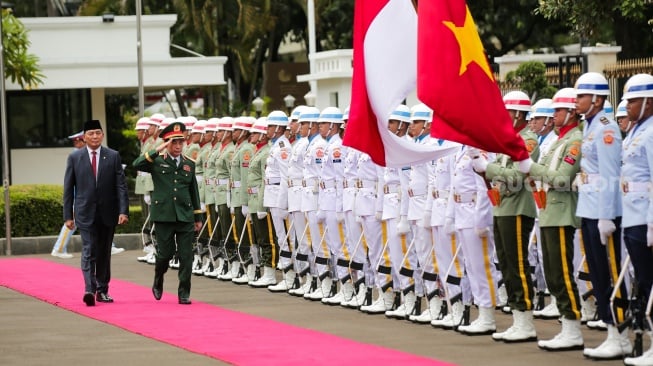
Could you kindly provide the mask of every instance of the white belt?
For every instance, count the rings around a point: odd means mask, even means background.
[[[622,181],[621,186],[622,192],[625,194],[631,192],[650,192],[651,190],[651,182],[636,182]]]
[[[302,180],[300,179],[288,179],[288,186],[291,187],[302,186]]]
[[[396,184],[396,183],[394,184],[388,184],[384,185],[384,194],[390,194],[399,192],[400,188],[400,184]]]
[[[317,178],[310,178],[302,180],[302,186],[305,187],[314,187],[316,186],[318,182]]]
[[[150,176],[151,174],[147,172],[137,171],[137,176]]]
[[[598,174],[589,174],[582,172],[578,173],[579,179],[580,184],[590,184],[594,183],[600,179],[600,175]]]
[[[357,179],[356,186],[359,188],[376,188],[377,182],[378,181],[372,180],[365,180],[359,179],[358,181]]]
[[[449,191],[447,190],[441,190],[433,189],[432,192],[432,196],[437,199],[440,198],[447,199],[449,195]]]
[[[322,189],[326,189],[335,188],[336,184],[336,181],[334,180],[325,180],[327,181],[322,181],[320,182],[320,186]]]
[[[217,183],[217,185],[227,185],[229,183],[229,179],[216,179]]]
[[[427,192],[427,188],[425,187],[419,187],[417,188],[410,188],[408,191],[409,196],[412,197],[425,195]]]
[[[357,187],[357,179],[351,179],[343,181],[343,188],[353,188]]]
[[[279,185],[281,182],[281,178],[279,177],[274,177],[276,178],[271,178],[265,179],[265,184],[268,185]]]
[[[215,184],[215,179],[211,178],[208,178],[206,180],[205,179],[206,185],[211,186]]]
[[[260,191],[258,191],[258,187],[249,187],[247,190],[248,194],[256,194]]]
[[[465,192],[463,193],[454,193],[454,201],[458,203],[464,203],[475,202],[477,197],[477,193],[475,192]]]
[[[240,188],[241,186],[241,182],[239,181],[234,181],[231,183],[231,187],[234,188]]]

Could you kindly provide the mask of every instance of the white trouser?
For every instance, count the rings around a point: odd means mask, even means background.
[[[308,268],[310,256],[309,255],[311,251],[310,249],[308,237],[309,237],[308,230],[304,213],[300,211],[295,211],[290,213],[294,224],[291,232],[294,232],[295,239],[298,241],[296,250],[294,256],[307,256],[306,260],[295,259],[295,270],[297,273],[301,273]]]
[[[344,259],[349,257],[345,244],[345,228],[342,222],[338,224],[337,217],[337,213],[334,211],[325,211],[325,225],[328,229],[326,236],[326,241],[330,252],[333,256],[330,264],[334,278],[341,279],[345,278],[349,273],[348,268],[336,265],[338,259]]]
[[[529,238],[533,239],[529,244],[528,260],[530,265],[534,267],[534,280],[536,285],[537,291],[544,291],[546,288],[546,282],[544,274],[543,265],[542,247],[541,234],[538,220],[535,219],[532,233]]]
[[[362,228],[360,223],[356,221],[355,214],[351,211],[344,211],[346,235],[346,245],[349,255],[346,259],[350,259],[354,262],[363,264],[363,271],[351,271],[356,273],[356,279],[362,278],[364,275],[365,269],[368,265],[367,260],[367,249],[364,236],[362,238]]]
[[[420,288],[416,288],[416,293],[420,296],[430,295],[438,287],[436,282],[423,279],[423,272],[434,273],[437,266],[433,250],[431,227],[425,228],[422,223],[423,219],[418,219],[420,220],[411,221],[411,225],[414,226],[414,230],[416,237],[414,245],[420,269],[414,274],[421,279],[422,285]]]
[[[389,254],[392,270],[392,276],[395,290],[402,290],[407,288],[414,283],[412,277],[404,276],[400,274],[403,258],[407,251],[410,240],[413,237],[409,234],[401,234],[397,233],[397,225],[399,221],[397,218],[390,218],[386,220],[387,236],[388,245],[386,250]],[[416,264],[416,259],[414,255],[409,259],[410,263]],[[381,264],[387,266],[384,259]]]
[[[493,262],[494,245],[493,234],[491,229],[484,238],[479,237],[476,229],[472,228],[456,229],[457,237],[461,243],[464,253],[465,269],[468,276],[472,294],[474,299],[474,303],[480,307],[492,307],[496,306],[497,294],[497,283],[500,276]]]
[[[65,225],[62,225],[60,232],[52,250],[53,253],[67,253],[67,249],[73,235],[76,229],[74,225],[72,230],[68,229]]]
[[[362,216],[362,223],[364,234],[368,249],[368,257],[370,265],[367,269],[366,274],[367,282],[370,287],[381,287],[390,282],[391,276],[385,274],[379,273],[377,265],[382,254],[383,249],[384,237],[383,232],[385,231],[382,223],[374,216],[371,215],[367,216]]]
[[[432,228],[434,247],[434,251],[437,259],[438,267],[438,272],[442,285],[446,287],[449,299],[453,298],[461,293],[461,287],[457,285],[451,284],[446,281],[448,276],[456,277],[462,280],[464,272],[464,256],[461,248],[456,256],[455,261],[453,261],[453,257],[459,244],[455,238],[455,234],[447,235],[444,230],[444,226],[436,226]],[[446,272],[450,268],[449,274]]]
[[[317,263],[324,259],[328,260],[330,256],[328,247],[326,243],[326,239],[322,240],[323,239],[325,227],[323,223],[318,223],[317,211],[307,211],[306,215],[309,228],[311,252],[310,251],[309,259],[311,263],[311,275],[321,276],[329,270],[328,264]],[[316,261],[317,257],[321,259]]]
[[[288,240],[286,238],[287,233],[286,230],[286,222],[283,217],[287,215],[287,210],[273,207],[272,206],[269,210],[279,246],[279,250],[280,254],[286,252],[287,253],[292,253],[292,250]],[[282,269],[286,268],[292,264],[292,258],[280,255],[278,263],[276,268]]]

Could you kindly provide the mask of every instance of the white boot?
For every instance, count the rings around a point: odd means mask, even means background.
[[[624,359],[624,364],[628,366],[653,366],[653,342],[650,349],[638,357],[628,357]]]
[[[237,278],[232,279],[232,282],[240,285],[241,284],[246,284],[253,280],[255,277],[256,267],[253,263],[248,265],[243,275]]]
[[[274,292],[284,292],[289,290],[292,286],[295,278],[295,271],[291,269],[286,272],[281,280],[276,284],[271,285],[267,287],[269,291]]]
[[[302,297],[307,293],[310,291],[312,283],[312,275],[308,274],[305,277],[305,281],[303,285],[296,289],[289,290],[288,293],[294,296],[297,296]]]
[[[307,296],[303,296],[313,301],[319,301],[323,298],[329,296],[333,282],[331,277],[327,276],[322,280],[316,290]]]
[[[592,320],[587,322],[586,324],[588,328],[598,330],[603,331],[607,330],[608,326],[603,320],[597,319],[599,320]]]
[[[533,316],[532,311],[521,311],[513,310],[513,314],[514,322],[512,327],[513,331],[503,335],[502,340],[507,343],[529,342],[538,340],[537,339],[536,331],[533,322]]]
[[[436,318],[440,312],[442,304],[442,299],[437,296],[433,296],[429,301],[428,306],[420,315],[410,315],[409,318],[410,321],[423,324],[429,324],[432,320]]]
[[[591,297],[586,300],[581,300],[581,318],[580,320],[583,325],[589,321],[591,321],[595,318],[597,307],[596,309],[596,305],[595,298]]]
[[[397,309],[390,311],[386,311],[385,314],[386,317],[400,319],[406,319],[406,317],[413,313],[413,310],[415,307],[417,299],[416,295],[412,290],[403,296],[403,302]]]
[[[341,303],[341,306],[349,308],[358,309],[365,304],[365,300],[367,295],[367,287],[363,281],[358,285],[358,289],[356,294],[348,301]]]
[[[619,333],[618,328],[612,325],[607,325],[607,332],[608,334],[606,339],[602,344],[595,348],[585,348],[583,354],[587,357],[595,359],[607,360],[616,359],[621,359],[624,355],[628,355],[632,353],[633,349],[632,345],[628,337],[628,330],[625,330],[621,333]]]
[[[550,351],[562,351],[583,349],[583,339],[580,327],[580,320],[574,320],[563,318],[561,318],[562,326],[561,332],[552,339],[538,341],[538,347]]]
[[[394,297],[394,293],[391,291],[387,291],[383,292],[379,287],[378,289],[379,295],[376,301],[369,305],[360,307],[360,311],[369,314],[382,314],[392,308]]]
[[[351,300],[353,296],[354,292],[353,284],[349,280],[341,285],[340,290],[337,294],[331,297],[323,298],[322,303],[329,305],[340,305],[343,303]]]
[[[473,321],[470,325],[464,326],[460,326],[457,330],[462,333],[469,335],[485,335],[494,333],[496,330],[496,326],[493,307],[479,307],[479,315],[477,319]]]
[[[217,265],[212,271],[208,271],[204,272],[204,276],[211,278],[215,278],[220,274],[222,270],[222,266],[224,265],[224,261],[222,258],[218,258],[217,261]]]
[[[535,318],[548,319],[557,319],[561,316],[557,307],[556,301],[555,297],[551,296],[551,302],[540,311],[534,311],[533,314]]]
[[[240,262],[236,260],[231,262],[230,269],[224,275],[218,276],[218,279],[226,281],[230,281],[235,278],[238,277],[238,274],[240,270]]]
[[[464,307],[462,301],[455,301],[451,306],[449,313],[441,319],[432,320],[431,323],[432,327],[447,329],[452,329],[456,327],[460,324],[463,315]]]
[[[249,282],[248,285],[255,288],[266,288],[271,285],[276,285],[276,279],[275,268],[265,266],[263,270],[263,275],[257,280]]]

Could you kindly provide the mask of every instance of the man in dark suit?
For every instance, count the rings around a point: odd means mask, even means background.
[[[185,141],[184,135],[185,127],[183,123],[175,122],[165,128],[161,133],[164,142],[155,149],[145,152],[134,161],[133,165],[137,170],[151,173],[154,189],[151,195],[150,217],[155,226],[155,231],[157,246],[154,281],[152,291],[156,300],[161,300],[163,288],[163,277],[169,266],[169,262],[177,250],[179,259],[178,286],[178,296],[179,304],[191,304],[190,296],[193,253],[194,232],[201,229],[203,222],[203,214],[201,210],[194,161],[181,154]]]
[[[85,292],[83,299],[87,306],[95,306],[95,301],[109,303],[114,302],[109,293],[111,248],[116,224],[124,224],[128,222],[128,192],[120,156],[116,150],[101,146],[104,135],[99,120],[91,120],[84,123],[84,138],[87,147],[73,151],[68,157],[64,180],[63,210],[65,225],[72,230],[76,225],[79,230],[82,241],[82,253],[81,266],[85,284]]]

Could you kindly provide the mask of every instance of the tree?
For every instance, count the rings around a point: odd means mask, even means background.
[[[520,89],[535,99],[550,98],[555,94],[556,90],[553,86],[549,85],[545,75],[546,69],[546,65],[539,61],[530,61],[520,64],[516,70],[509,72],[506,76],[506,84],[515,85]]]
[[[28,33],[21,22],[13,15],[11,9],[2,9],[2,34],[4,65],[4,77],[21,86],[22,89],[32,89],[43,83],[44,76],[41,72],[38,63],[39,59],[35,55],[28,53],[30,42],[28,38]]]

